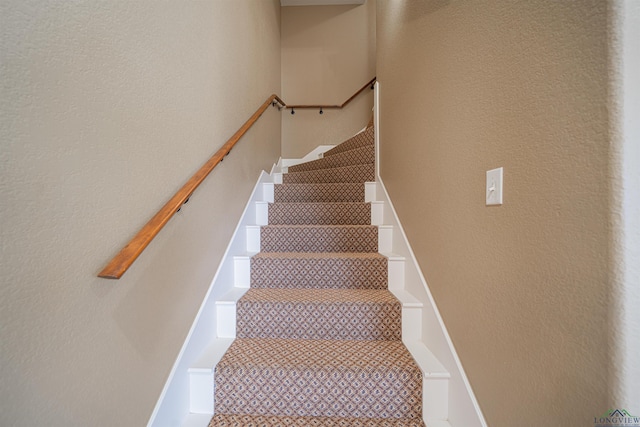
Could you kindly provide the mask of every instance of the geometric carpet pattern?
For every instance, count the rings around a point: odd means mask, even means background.
[[[268,215],[268,224],[323,225],[367,225],[371,224],[371,204],[362,202],[348,202],[328,203],[274,203],[269,206]]]
[[[375,137],[374,132],[374,126],[369,126],[366,130],[356,135],[328,151],[324,153],[324,157],[330,156],[347,151],[353,150],[363,146],[373,146]]]
[[[337,339],[378,340],[401,340],[401,305],[387,290],[335,289],[262,289],[250,289],[237,304],[237,337],[244,338]]]
[[[289,173],[315,170],[333,168],[363,164],[369,164],[374,163],[375,154],[374,145],[367,145],[348,151],[340,152],[334,155],[325,157],[320,159],[297,165],[288,168]]]
[[[297,172],[290,172],[283,175],[283,183],[325,183],[348,182],[366,182],[375,180],[374,169],[374,163],[369,164],[358,164],[349,166],[345,166],[327,169],[319,169]]]
[[[364,186],[360,183],[302,183],[298,184],[276,184],[274,190],[275,201],[283,203],[308,202],[363,202],[365,198],[365,194]]]
[[[401,340],[401,304],[388,289],[388,259],[378,253],[378,228],[371,225],[371,205],[364,202],[364,182],[374,180],[374,129],[370,127],[327,152],[322,159],[291,167],[283,177],[283,184],[275,185],[274,202],[269,206],[268,225],[261,227],[261,251],[251,258],[250,288],[236,304],[236,338],[215,368],[215,413],[209,427],[256,427],[299,426],[358,427],[425,427],[422,418],[422,373]]]
[[[260,235],[261,241],[261,251],[267,252],[378,252],[378,228],[370,225],[268,225],[261,227]]]
[[[281,253],[259,253],[251,258],[251,288],[304,288],[327,289],[337,288],[348,289],[387,289],[388,277],[388,262],[387,258],[377,253],[306,253],[285,252]]]

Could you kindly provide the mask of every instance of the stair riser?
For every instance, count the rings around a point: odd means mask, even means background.
[[[262,252],[352,252],[361,253],[378,251],[378,229],[374,226],[336,226],[332,227],[310,226],[289,227],[283,226],[265,226],[260,229],[260,247]]]
[[[240,300],[237,306],[237,338],[273,338],[339,340],[355,339],[360,340],[401,340],[401,304],[348,303],[336,304],[308,302],[304,303],[282,302],[244,302]]]
[[[338,154],[302,164],[289,167],[288,172],[297,172],[342,167],[351,165],[368,164],[373,164],[375,161],[375,149],[373,145],[368,145],[353,150],[342,152]]]
[[[265,184],[264,196],[264,200],[268,202],[351,202],[361,202],[365,201],[365,190],[362,183],[304,183],[302,184],[281,184],[277,185],[269,184]]]
[[[331,169],[325,169],[302,172],[294,172],[283,175],[283,183],[357,183],[375,180],[375,166],[372,164],[367,164]]]
[[[284,417],[253,415],[216,414],[213,420],[215,427],[236,427],[240,426],[245,427],[310,427],[308,426],[320,427],[424,427],[423,423],[419,421],[404,418],[400,419],[386,419],[374,418],[370,419],[360,418],[342,418],[314,417],[312,418],[296,416]]]
[[[341,224],[354,224],[358,222],[363,222],[359,225],[371,224],[369,225],[382,225],[384,222],[384,204],[375,201],[371,202],[366,202],[370,207],[370,213],[363,212],[358,208],[359,212],[356,216],[352,216],[346,220],[340,218],[337,220],[332,220],[336,225]],[[265,225],[274,224],[277,222],[270,222],[269,213],[272,207],[280,203],[259,202],[255,204],[256,220],[256,225]],[[315,203],[302,202],[299,204],[317,205],[321,204],[323,205],[336,204],[337,203]],[[340,204],[350,205],[354,204],[358,205],[358,202],[336,202]],[[370,218],[370,222],[365,222],[365,219],[358,219],[366,215]],[[310,223],[320,223],[321,221],[311,219]],[[286,203],[286,205],[294,205],[299,203]],[[327,220],[322,220],[322,222],[327,223]],[[330,217],[336,217],[332,213]],[[280,221],[277,218],[272,221]],[[291,223],[292,219],[288,219],[289,223]],[[282,223],[286,223],[284,220]]]
[[[360,203],[276,203],[269,206],[268,211],[268,224],[319,225],[371,225],[371,206],[363,202]]]
[[[250,369],[230,366],[216,369],[216,392],[215,401],[217,413],[234,414],[318,416],[379,418],[422,418],[421,410],[422,402],[421,374],[415,371],[387,372],[368,372],[357,370],[338,370],[327,369],[315,371],[300,369],[292,371],[278,371],[268,367],[254,367]]]
[[[388,262],[386,258],[370,259],[270,259],[260,258],[262,259],[250,259],[250,275],[251,287],[260,288],[323,288],[346,289],[386,289],[388,280]]]

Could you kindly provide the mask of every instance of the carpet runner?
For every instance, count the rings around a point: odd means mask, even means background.
[[[422,373],[401,340],[401,304],[387,288],[387,259],[378,253],[378,228],[371,225],[371,205],[364,202],[364,182],[374,180],[374,130],[371,122],[366,130],[325,153],[324,158],[291,167],[283,177],[283,184],[275,185],[274,202],[269,206],[268,225],[261,227],[261,252],[251,258],[251,287],[236,305],[236,339],[215,368],[215,413],[209,427],[333,426],[348,427],[398,426],[424,427],[422,419]]]

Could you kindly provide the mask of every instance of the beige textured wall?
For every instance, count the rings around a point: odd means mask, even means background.
[[[14,0],[0,2],[1,147],[0,222],[2,243],[0,301],[0,426],[145,426],[261,168],[267,170],[280,154],[280,113],[272,108],[198,191],[119,282],[96,278],[97,272],[218,147],[222,145],[271,93],[280,92],[280,6],[278,1],[54,2],[38,0]]]
[[[611,372],[615,379],[615,388],[614,394],[616,405],[626,408],[634,415],[640,414],[640,365],[637,361],[640,353],[640,253],[640,123],[640,79],[640,43],[640,3],[633,0],[615,1],[614,27],[617,33],[613,43],[612,66],[616,69],[612,91],[616,94],[611,107],[617,114],[616,126],[618,131],[614,138],[616,154],[613,169],[614,178],[611,187],[614,198],[613,207],[616,236],[614,244],[616,261],[616,281],[614,318],[615,326],[612,335],[616,351],[616,363],[612,365]]]
[[[381,91],[381,173],[490,427],[531,426],[586,426],[609,408],[610,382],[607,377],[611,271],[610,170],[609,68],[609,3],[602,1],[501,0],[465,1],[430,0],[424,1],[377,2],[377,68]],[[504,206],[485,207],[485,171],[504,166]]]
[[[375,76],[375,0],[368,0],[365,5],[282,7],[281,51],[282,59],[282,94],[285,101],[290,104],[341,104],[366,83]],[[373,98],[372,91],[366,91],[342,110],[325,110],[322,116],[318,110],[297,110],[295,115],[291,115],[289,109],[282,117],[282,151],[284,157],[300,158],[321,144],[336,144],[356,133],[365,126],[372,114]]]

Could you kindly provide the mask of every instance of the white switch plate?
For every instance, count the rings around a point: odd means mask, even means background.
[[[496,169],[490,170],[486,172],[486,206],[495,205],[503,205],[503,168],[501,167]]]

